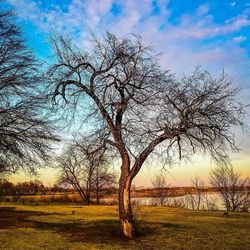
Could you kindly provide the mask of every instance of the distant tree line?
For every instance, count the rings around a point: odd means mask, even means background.
[[[82,179],[78,176],[74,177],[78,183],[80,191],[73,185],[67,180],[60,182],[55,183],[52,187],[45,186],[42,181],[37,179],[23,182],[19,182],[15,184],[8,180],[4,178],[0,178],[0,197],[5,197],[12,196],[10,197],[18,196],[16,197],[25,196],[35,196],[44,195],[51,196],[55,195],[59,196],[62,195],[61,199],[54,199],[56,201],[73,202],[77,197],[77,201],[82,203],[88,204],[91,202],[95,202],[96,204],[100,204],[101,199],[117,192],[117,188],[113,178],[114,178],[112,174],[105,173],[100,180],[96,180],[96,175],[91,176],[91,182],[93,182],[93,185],[88,186],[86,191],[86,186],[83,184],[88,180]],[[80,192],[88,195],[86,199]],[[96,181],[100,182],[97,186]],[[102,180],[107,177],[107,180]],[[47,199],[52,201],[53,199]],[[74,197],[67,197],[72,196]],[[109,177],[112,176],[112,178]]]
[[[4,178],[0,178],[0,196],[12,196],[29,195],[46,194],[52,192],[61,192],[66,190],[66,189],[57,185],[56,184],[51,187],[48,187],[44,185],[42,181],[36,179],[34,180],[23,182],[19,182],[15,184],[11,182]]]

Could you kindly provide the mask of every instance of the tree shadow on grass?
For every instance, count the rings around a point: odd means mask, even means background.
[[[116,242],[120,239],[121,243],[125,240],[119,235],[119,225],[118,220],[107,220],[85,221],[81,219],[72,219],[72,215],[69,214],[70,218],[65,220],[65,214],[63,214],[64,217],[63,220],[56,222],[50,222],[46,221],[42,221],[45,217],[50,216],[57,215],[63,215],[58,213],[48,213],[39,211],[17,210],[13,207],[0,207],[0,229],[10,229],[27,228],[31,228],[43,230],[49,230],[61,234],[66,237],[71,241],[77,241],[97,243],[109,243]],[[41,219],[38,217],[41,216]]]
[[[62,223],[36,222],[36,227],[40,229],[51,230],[62,235],[70,241],[74,242],[93,243],[113,246],[117,245],[124,249],[128,247],[130,243],[144,244],[144,239],[148,237],[154,237],[158,235],[161,230],[167,228],[172,231],[176,232],[186,230],[186,227],[174,224],[168,223],[160,223],[142,222],[136,233],[136,238],[132,242],[128,243],[128,240],[121,235],[120,230],[120,225],[118,219],[111,219],[107,220],[85,221],[66,222]]]
[[[160,231],[168,229],[171,231],[175,231],[176,233],[182,231],[190,229],[190,227],[185,226],[181,224],[172,223],[160,222],[141,222],[140,225],[137,226],[137,234],[136,232],[137,239],[138,239],[149,236],[153,236],[158,235]]]
[[[71,222],[58,223],[40,222],[36,222],[37,229],[38,228],[47,230],[51,229],[55,232],[59,233],[65,236],[71,241],[76,242],[74,241],[89,243],[94,243],[107,244],[114,243],[118,241],[121,243],[125,240],[120,236],[119,231],[119,225],[117,220],[99,220],[97,221],[85,221],[77,222],[79,221]]]
[[[44,217],[45,216],[52,216],[59,213],[49,213],[37,211],[27,211],[23,210],[21,211],[17,210],[13,207],[0,207],[0,228],[10,229],[19,228],[33,228],[41,230],[48,230],[62,235],[70,241],[75,242],[93,243],[102,244],[117,245],[127,247],[127,240],[120,235],[120,227],[118,219],[97,220],[91,221],[79,219],[72,219],[72,215],[68,215],[70,216],[69,220],[63,220],[56,222],[40,221],[38,216]],[[136,242],[140,243],[140,240],[148,236],[152,236],[156,235],[164,228],[168,228],[171,230],[184,230],[183,226],[177,224],[163,223],[141,222],[136,234]]]
[[[43,216],[52,215],[52,213],[47,213],[38,211],[34,211],[22,210],[20,211],[15,209],[15,207],[0,207],[0,228],[3,229],[10,229],[21,228],[34,227],[34,225],[35,225],[33,221],[28,220],[29,217],[34,216]]]

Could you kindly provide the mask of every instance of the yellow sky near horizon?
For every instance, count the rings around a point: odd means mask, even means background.
[[[171,186],[190,186],[190,180],[197,175],[206,182],[209,176],[209,171],[216,166],[209,156],[204,156],[197,154],[192,157],[191,162],[186,161],[182,160],[179,164],[174,165],[165,172],[166,178]],[[246,129],[249,129],[243,133],[239,130],[234,131],[236,143],[241,150],[235,153],[229,153],[232,165],[236,171],[241,173],[243,177],[250,177],[250,114],[246,120]],[[160,174],[162,166],[159,162],[155,161],[151,163],[149,168],[149,164],[142,166],[141,170],[138,174],[133,181],[133,184],[137,186],[150,187],[151,185],[151,181],[154,177],[156,175]],[[52,168],[48,168],[40,171],[40,176],[38,177],[26,175],[24,173],[20,173],[10,176],[9,180],[15,183],[20,182],[32,180],[36,178],[40,179],[47,186],[51,186],[55,183],[57,176],[58,171]],[[119,177],[119,164],[112,163],[112,165],[118,174]],[[54,153],[56,154],[60,154],[62,148],[59,144],[54,147],[58,149]]]
[[[183,160],[176,164],[171,167],[167,167],[167,171],[162,174],[166,174],[165,175],[168,182],[171,186],[189,186],[191,181],[190,180],[196,176],[196,175],[203,179],[206,183],[209,176],[210,170],[216,166],[215,162],[210,159],[212,158],[207,155],[203,156],[199,154],[195,154],[190,161]],[[236,131],[235,135],[236,141],[236,145],[238,145],[241,150],[235,153],[229,153],[232,165],[236,171],[241,173],[243,177],[250,177],[250,133],[241,133],[240,131]],[[155,175],[161,174],[162,164],[156,161],[154,161],[144,165],[138,174],[133,181],[133,184],[137,186],[150,187],[151,185],[151,181]],[[37,178],[43,182],[47,186],[52,186],[56,181],[58,173],[55,169],[51,168],[48,168],[39,170],[40,177],[30,176],[21,172],[10,176],[9,180],[15,183],[20,182],[26,181],[33,180]],[[119,176],[119,164],[115,163],[112,163],[112,166]],[[59,145],[57,145],[58,149],[54,154],[60,154],[61,152]],[[248,117],[247,124],[250,124],[250,117]]]
[[[178,164],[174,165],[170,168],[167,168],[167,171],[161,172],[161,166],[154,163],[151,167],[147,166],[143,166],[141,170],[135,178],[133,184],[139,187],[151,187],[151,181],[155,175],[162,173],[166,175],[166,179],[171,186],[190,186],[190,180],[196,176],[196,175],[203,179],[206,183],[209,176],[209,171],[216,166],[214,162],[212,162],[210,157],[206,156],[194,156],[191,162],[183,161]],[[14,183],[32,180],[36,178],[41,179],[46,186],[51,186],[55,183],[57,174],[57,170],[51,168],[47,168],[40,171],[40,176],[38,177],[31,176],[20,173],[10,176],[9,180],[14,182]],[[233,155],[231,163],[235,170],[241,173],[243,177],[250,177],[250,157],[249,155],[237,153]],[[114,166],[115,170],[119,173],[119,166]]]

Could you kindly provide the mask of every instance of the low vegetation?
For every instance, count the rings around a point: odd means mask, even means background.
[[[138,229],[136,238],[128,241],[119,234],[119,223],[117,219],[117,206],[96,206],[62,205],[38,206],[16,205],[12,203],[2,203],[0,206],[0,235],[1,249],[54,249],[52,250],[61,249],[236,249],[250,249],[250,214],[242,212],[232,212],[225,214],[221,211],[196,211],[178,208],[158,207],[148,206],[136,207],[134,212]]]

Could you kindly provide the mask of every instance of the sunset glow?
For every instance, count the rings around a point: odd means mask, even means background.
[[[51,31],[69,35],[80,48],[88,49],[90,45],[90,34],[103,35],[105,31],[109,31],[121,37],[134,33],[141,36],[144,44],[153,45],[158,53],[162,53],[160,57],[162,66],[174,73],[180,74],[190,72],[197,65],[215,74],[219,74],[223,69],[229,78],[233,79],[234,86],[241,88],[240,101],[246,105],[250,103],[250,5],[248,1],[193,1],[189,0],[183,1],[156,0],[152,1],[145,0],[125,1],[105,0],[101,1],[65,0],[38,1],[34,0],[8,0],[4,3],[0,3],[5,9],[14,8],[18,18],[18,23],[21,27],[28,46],[33,49],[36,55],[47,64],[53,60],[49,39],[49,35]],[[167,169],[166,176],[172,186],[189,185],[190,179],[197,175],[207,181],[209,170],[216,166],[208,156],[195,155],[190,161],[178,163]],[[244,177],[250,176],[250,134],[248,126],[250,125],[249,107],[246,107],[246,132],[239,130],[235,131],[237,144],[241,150],[237,153],[231,154],[232,164],[237,171],[241,172]],[[160,173],[162,167],[161,163],[154,162],[151,167],[145,165],[134,181],[134,185],[147,187],[151,185],[151,180],[156,173]],[[41,171],[40,179],[47,185],[52,185],[56,180],[57,171],[49,168]],[[35,178],[21,173],[10,177],[15,182],[29,180]],[[120,166],[114,166],[118,172]],[[61,145],[55,145],[56,149]]]

